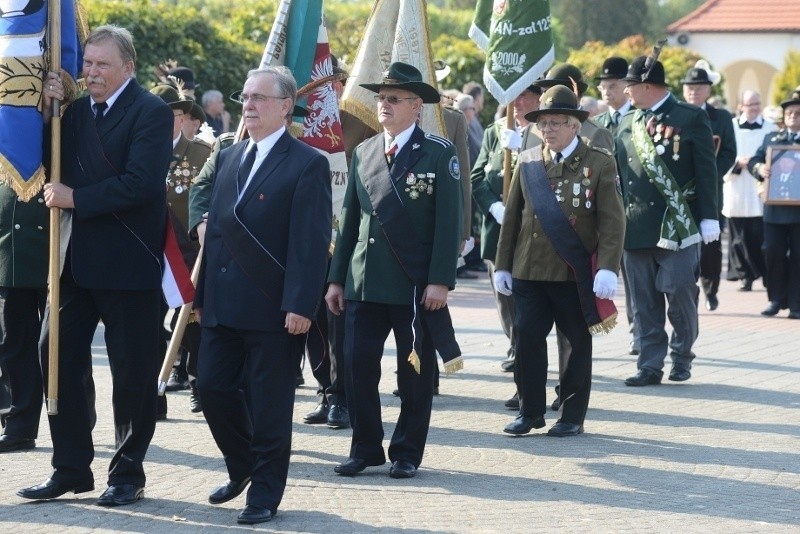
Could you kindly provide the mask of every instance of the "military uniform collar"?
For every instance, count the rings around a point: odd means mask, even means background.
[[[569,157],[575,151],[578,146],[579,142],[579,137],[577,134],[570,144],[560,151],[562,156],[563,161],[566,161]],[[551,156],[552,161],[556,162],[555,161],[557,153],[548,148]]]

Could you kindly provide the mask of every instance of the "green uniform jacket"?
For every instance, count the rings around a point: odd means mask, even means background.
[[[708,115],[700,108],[678,101],[671,95],[654,116],[657,124],[672,128],[672,135],[666,139],[660,139],[658,143],[664,150],[660,157],[684,191],[693,189],[694,194],[686,196],[697,227],[702,219],[718,220],[718,180],[712,136]],[[623,116],[617,138],[617,158],[628,227],[634,229],[626,234],[625,249],[633,250],[637,249],[654,248],[658,242],[666,205],[664,198],[650,179],[636,153],[631,136],[633,122],[640,114],[636,110]]]
[[[16,193],[8,186],[0,184],[0,286],[5,287],[30,288],[45,288],[47,284],[49,255],[49,209],[45,206],[42,191],[27,202],[21,201]]]
[[[732,168],[736,160],[737,151],[735,134],[733,126],[733,117],[727,110],[716,108],[707,104],[705,110],[709,117],[712,134],[719,137],[719,148],[716,152],[716,161],[718,196],[718,208],[721,213],[722,207],[722,192],[724,181],[724,177]]]
[[[469,169],[469,153],[467,141],[467,125],[466,120],[462,112],[448,107],[442,107],[443,116],[445,124],[447,137],[455,146],[461,175],[460,182],[462,186],[462,238],[465,240],[469,238],[471,233],[471,211],[472,188],[471,181],[466,179],[466,174]]]
[[[167,203],[173,214],[182,227],[184,236],[189,223],[189,193],[195,179],[208,159],[212,148],[204,142],[198,139],[188,140],[182,133],[180,139],[174,148],[167,177]]]
[[[501,226],[489,211],[490,206],[496,202],[502,201],[503,183],[503,163],[504,151],[500,141],[500,133],[506,126],[506,119],[502,118],[491,125],[484,131],[482,144],[478,158],[471,171],[470,178],[472,189],[472,194],[483,216],[481,231],[481,257],[494,262],[497,250],[497,244]],[[517,152],[512,151],[512,167],[516,165]],[[523,134],[523,144],[526,138],[529,126]]]
[[[196,228],[202,221],[203,214],[207,213],[209,209],[217,159],[220,151],[232,145],[235,139],[235,133],[225,133],[218,137],[214,144],[211,152],[200,171],[195,177],[189,193],[188,218],[188,228],[190,237],[197,239]]]
[[[340,228],[327,282],[344,285],[345,299],[387,304],[410,305],[414,296],[414,288],[389,246],[372,206],[365,184],[365,168],[373,168],[382,174],[369,179],[390,179],[388,165],[374,165],[375,157],[385,161],[383,134],[381,133],[360,144],[354,152],[343,207]],[[461,237],[462,194],[454,146],[446,139],[428,134],[416,127],[410,139],[397,154],[393,167],[398,178],[395,182],[396,189],[413,222],[413,228],[429,254],[428,284],[444,285],[452,289],[455,285],[456,262],[459,252]]]
[[[606,150],[589,146],[581,139],[576,149],[562,162],[557,164],[552,161],[549,150],[543,149],[543,157],[549,180],[555,195],[562,197],[560,203],[564,213],[570,220],[587,251],[598,253],[597,268],[618,272],[621,261],[625,231],[625,220],[621,196],[617,188],[617,171],[613,156]],[[512,181],[503,224],[501,228],[495,269],[510,271],[515,279],[537,281],[560,281],[575,280],[568,266],[555,251],[532,208],[528,192],[521,182],[520,167],[532,161],[533,149],[521,152]]]

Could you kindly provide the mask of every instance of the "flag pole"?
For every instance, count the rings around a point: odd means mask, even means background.
[[[504,149],[503,166],[503,192],[502,201],[504,205],[507,204],[512,174],[512,151],[507,148]],[[506,110],[506,129],[511,130],[515,130],[516,128],[514,113],[514,108],[512,104],[508,104]]]
[[[60,233],[61,208],[50,207],[50,217],[49,276],[49,309],[48,382],[46,406],[48,415],[58,415],[58,396],[60,319],[60,272],[61,268]],[[48,19],[50,62],[50,71],[61,73],[61,0],[51,0],[48,4]],[[61,165],[61,102],[54,99],[52,103],[50,184],[60,183]]]
[[[165,356],[159,376],[158,383],[158,394],[161,396],[165,395],[167,382],[177,356],[180,344],[184,336],[185,330],[188,325],[193,303],[189,302],[181,306]],[[203,256],[203,246],[202,243],[191,273],[191,282],[196,288],[199,278],[199,274],[201,266],[201,260]]]

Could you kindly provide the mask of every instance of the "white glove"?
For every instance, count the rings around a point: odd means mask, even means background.
[[[593,290],[597,297],[601,299],[613,299],[615,295],[617,286],[617,275],[612,271],[604,269],[599,269],[595,276]]]
[[[498,201],[491,204],[489,208],[490,214],[495,218],[498,223],[502,224],[504,219],[505,207],[503,203]]]
[[[522,138],[520,134],[515,130],[509,129],[504,129],[501,133],[500,141],[503,148],[514,150],[518,150],[521,146],[522,142]]]
[[[470,236],[465,242],[463,249],[460,256],[462,258],[467,255],[473,250],[475,245],[475,241],[474,237]]]
[[[704,219],[700,223],[700,232],[704,243],[707,244],[720,239],[720,226],[718,220]]]
[[[512,292],[512,277],[510,271],[499,270],[494,272],[494,283],[496,291],[501,294],[508,296],[511,296]]]

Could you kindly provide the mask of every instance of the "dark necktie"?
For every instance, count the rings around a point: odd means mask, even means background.
[[[621,116],[620,112],[619,111],[615,111],[613,115],[612,122],[614,126],[619,125],[620,116]]]
[[[739,127],[741,129],[754,130],[759,129],[763,126],[757,122],[747,122],[743,123],[740,123]]]
[[[95,121],[96,125],[100,124],[104,116],[105,111],[108,107],[108,104],[105,102],[98,102],[93,105],[95,113]]]
[[[248,150],[239,168],[237,179],[239,186],[239,191],[243,190],[247,182],[247,180],[251,172],[256,158],[257,150],[257,145],[254,143]]]
[[[388,165],[391,166],[398,148],[396,142],[395,144],[393,140],[392,139],[390,147],[386,152],[386,157]]]
[[[555,160],[557,164],[558,163],[562,161],[563,157],[562,153],[557,151]]]

